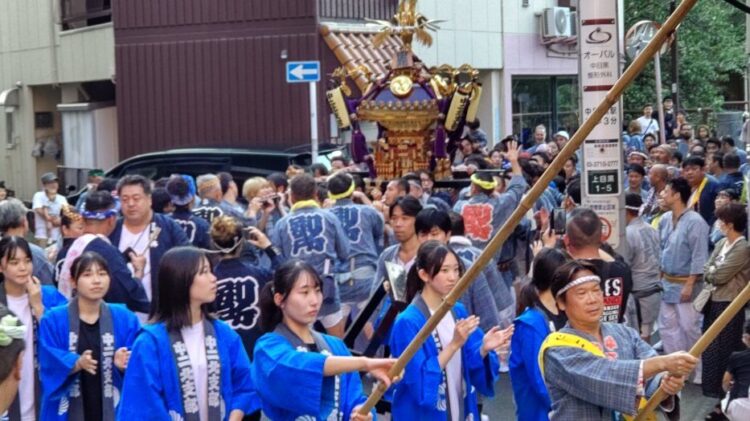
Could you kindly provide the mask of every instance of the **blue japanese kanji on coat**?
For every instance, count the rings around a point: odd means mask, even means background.
[[[351,243],[358,243],[361,237],[362,231],[360,227],[360,211],[354,206],[342,206],[338,207],[334,207],[330,209],[338,218],[341,222],[344,229]]]
[[[465,249],[456,249],[456,253],[457,253],[459,257],[469,262],[473,262],[475,259],[474,253],[469,249],[467,248],[463,248]]]
[[[245,276],[243,277],[227,278],[219,280],[215,304],[216,312],[220,319],[225,321],[235,330],[247,330],[252,329],[256,325],[260,312],[258,307],[259,289],[259,284],[257,280],[251,276]]]
[[[325,234],[323,215],[312,213],[301,213],[290,218],[288,225],[288,233],[292,240],[291,256],[296,257],[303,253],[311,253],[320,254],[325,252],[327,241]]]

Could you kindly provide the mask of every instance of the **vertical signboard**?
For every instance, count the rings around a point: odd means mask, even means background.
[[[624,235],[623,200],[623,151],[621,139],[622,124],[620,102],[612,106],[586,139],[583,146],[582,179],[582,205],[594,210],[602,221],[604,239],[615,248],[619,246]],[[620,62],[617,0],[580,0],[578,13],[579,19],[579,84],[581,91],[581,115],[582,121],[589,117],[601,102],[620,76]]]

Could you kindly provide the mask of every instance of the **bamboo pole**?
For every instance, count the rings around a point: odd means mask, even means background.
[[[537,182],[522,199],[519,205],[453,289],[407,347],[388,373],[390,378],[396,378],[442,319],[451,309],[477,276],[490,261],[553,179],[562,169],[565,163],[576,151],[599,122],[617,101],[628,86],[653,58],[657,52],[698,0],[683,0],[674,12],[656,34],[643,51],[624,72],[602,101],[585,121],[545,171]],[[387,389],[382,383],[378,383],[367,400],[358,411],[365,416],[380,399]]]
[[[726,326],[744,307],[750,299],[750,283],[743,289],[740,293],[711,325],[690,350],[689,353],[698,359],[705,350],[716,338]],[[668,396],[660,387],[655,394],[650,398],[647,404],[639,413],[634,421],[642,421],[646,419],[647,415],[657,408],[657,406]]]

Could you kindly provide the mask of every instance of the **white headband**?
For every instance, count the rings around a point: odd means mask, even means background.
[[[578,278],[573,281],[569,283],[556,293],[556,297],[559,297],[568,290],[575,287],[586,283],[593,282],[600,283],[602,279],[598,276],[594,275],[589,275]]]

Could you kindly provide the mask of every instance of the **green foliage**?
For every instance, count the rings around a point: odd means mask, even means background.
[[[719,109],[724,101],[723,89],[731,73],[743,74],[745,59],[745,14],[721,0],[700,0],[678,29],[679,58],[678,62],[680,107],[685,109],[708,108]],[[640,20],[651,20],[661,23],[668,17],[669,0],[625,0],[625,31]],[[631,86],[624,92],[624,110],[641,110],[643,103],[655,103],[655,82],[653,61],[651,62]],[[671,54],[667,53],[661,60],[663,92],[665,96],[670,94],[671,82]]]

